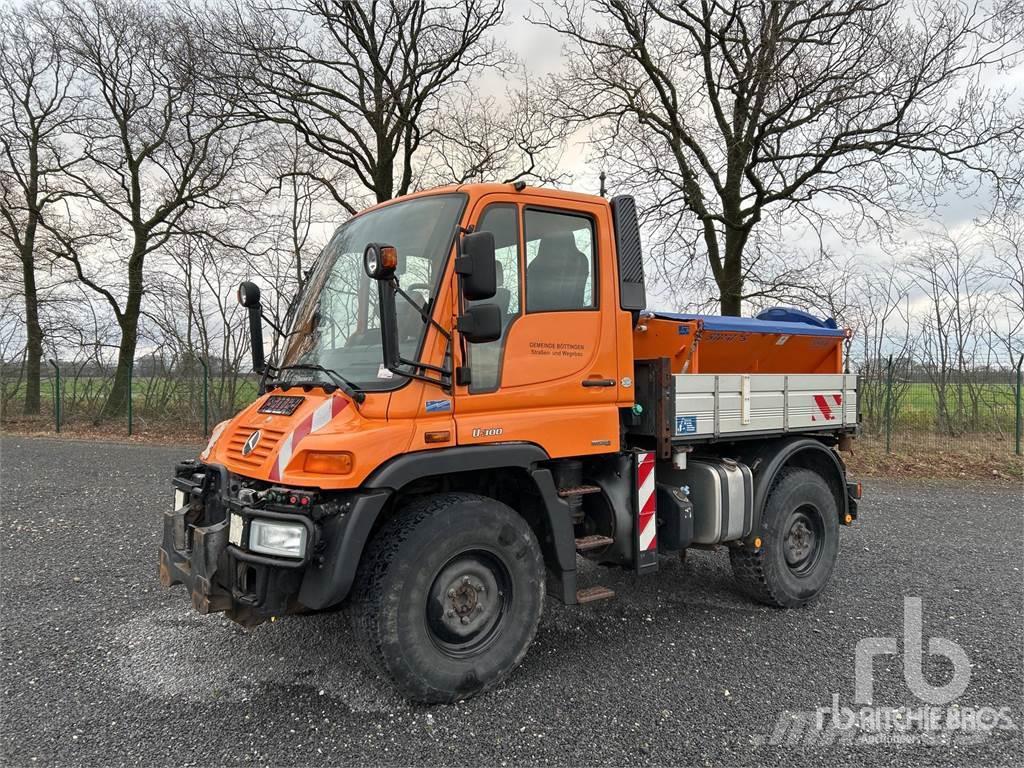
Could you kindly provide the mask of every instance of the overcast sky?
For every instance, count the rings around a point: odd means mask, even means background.
[[[557,33],[527,21],[526,16],[539,17],[534,0],[506,0],[506,19],[498,35],[518,56],[532,75],[541,76],[557,72],[562,62],[562,41]],[[943,198],[938,216],[931,216],[933,223],[952,228],[971,224],[976,217],[983,215],[990,200],[987,194],[971,194],[964,199],[952,191]],[[572,188],[582,192],[595,193],[598,189],[598,175],[601,169],[588,160],[586,148],[583,144],[586,134],[582,131],[567,149],[562,159],[562,167],[573,175]],[[1024,89],[1024,65],[1020,65],[1011,70],[999,73],[992,72],[989,80],[991,84],[1014,88],[1017,93],[1017,103],[1021,106]],[[488,78],[481,86],[501,92],[503,86],[499,76],[492,80]],[[880,252],[880,244],[864,244],[865,255]],[[904,234],[909,239],[916,235],[912,229]]]

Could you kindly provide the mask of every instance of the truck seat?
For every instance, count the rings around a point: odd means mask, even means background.
[[[556,232],[540,239],[537,255],[527,268],[527,311],[540,311],[582,309],[584,305],[584,291],[589,271],[588,259],[577,247],[572,232]]]

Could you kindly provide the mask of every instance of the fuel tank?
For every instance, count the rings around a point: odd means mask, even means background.
[[[679,469],[664,461],[658,464],[658,482],[667,486],[685,488],[692,504],[692,544],[715,544],[742,539],[751,532],[753,517],[753,480],[751,470],[744,464],[728,459],[696,459],[690,458],[685,469]]]

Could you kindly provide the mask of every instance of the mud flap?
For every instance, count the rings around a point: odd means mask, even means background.
[[[636,452],[634,456],[634,475],[635,479],[634,492],[635,527],[634,544],[634,566],[636,573],[641,574],[656,571],[658,566],[657,553],[657,526],[655,468],[656,463],[654,452]]]

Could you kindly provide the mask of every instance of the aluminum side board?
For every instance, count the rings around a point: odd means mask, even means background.
[[[716,438],[748,434],[850,430],[857,426],[857,376],[849,374],[675,374],[675,419],[673,440]]]

